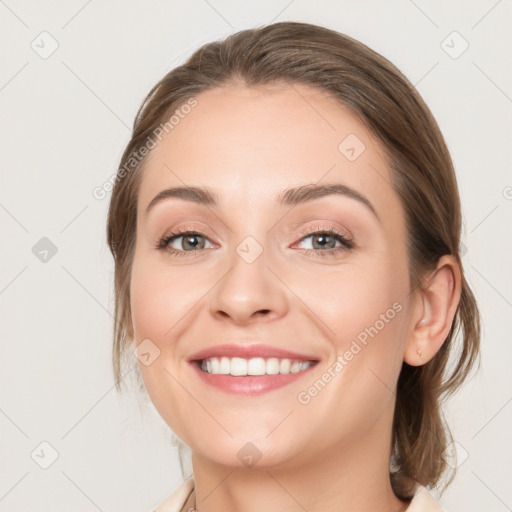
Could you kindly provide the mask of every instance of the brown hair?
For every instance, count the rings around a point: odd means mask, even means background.
[[[121,389],[123,357],[127,357],[128,327],[131,323],[129,287],[136,232],[136,209],[141,170],[144,159],[134,159],[156,128],[181,106],[203,90],[230,84],[260,85],[280,81],[310,85],[327,92],[348,108],[375,134],[385,151],[392,174],[392,185],[400,198],[405,212],[410,275],[413,287],[420,286],[422,277],[435,266],[442,255],[453,254],[460,266],[462,285],[460,302],[449,335],[439,351],[427,364],[415,367],[403,363],[398,382],[393,427],[391,481],[396,495],[405,499],[411,496],[413,479],[427,486],[435,486],[448,468],[442,454],[452,437],[440,414],[443,401],[461,385],[479,356],[480,330],[479,311],[473,294],[464,276],[460,253],[461,209],[455,173],[445,141],[433,116],[415,88],[393,64],[360,42],[330,29],[305,23],[281,22],[235,33],[224,40],[206,44],[193,53],[184,64],[172,70],[153,87],[139,109],[134,124],[132,136],[124,152],[113,190],[108,215],[107,237],[115,262],[115,311],[113,363],[117,389]],[[448,371],[449,356],[454,359]],[[453,480],[453,473],[445,487]]]

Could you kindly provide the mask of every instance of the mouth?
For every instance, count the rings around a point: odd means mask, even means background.
[[[209,374],[216,375],[249,376],[276,375],[278,374],[287,375],[291,373],[298,373],[306,370],[315,364],[315,361],[305,361],[288,359],[288,358],[281,359],[274,357],[265,359],[261,357],[246,359],[238,357],[213,357],[199,361],[199,366],[200,370]]]
[[[194,354],[188,361],[204,383],[225,392],[234,394],[253,395],[265,393],[288,385],[307,374],[320,361],[310,356],[279,349],[265,345],[222,345]]]

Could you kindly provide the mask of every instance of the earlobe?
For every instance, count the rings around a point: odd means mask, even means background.
[[[421,289],[417,291],[418,297],[414,306],[415,310],[411,318],[414,323],[405,347],[404,362],[412,366],[419,366],[425,364],[433,358],[445,341],[451,329],[460,298],[460,291],[461,281],[460,268],[455,258],[451,255],[445,255],[439,259],[437,267],[428,277]]]

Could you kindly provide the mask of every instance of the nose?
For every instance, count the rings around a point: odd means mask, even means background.
[[[253,261],[245,257],[244,253],[234,251],[229,262],[230,266],[220,281],[212,290],[210,296],[210,309],[212,314],[222,320],[229,320],[238,325],[244,325],[263,320],[268,321],[274,320],[286,314],[288,307],[287,287],[282,280],[275,276],[279,273],[274,268],[270,269],[266,249]]]

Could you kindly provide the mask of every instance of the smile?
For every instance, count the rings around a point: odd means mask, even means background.
[[[314,361],[299,361],[286,358],[281,359],[276,357],[266,358],[261,357],[246,359],[238,357],[214,357],[200,361],[200,367],[201,371],[214,375],[249,376],[276,375],[278,374],[285,375],[297,373],[304,371],[314,364]]]
[[[219,390],[226,393],[245,396],[249,396],[258,395],[273,391],[288,385],[307,375],[316,366],[317,362],[293,362],[287,360],[282,364],[286,367],[290,363],[290,369],[289,373],[267,373],[265,365],[265,373],[254,375],[249,374],[247,369],[244,370],[242,364],[247,368],[250,360],[243,360],[237,370],[237,362],[232,367],[230,361],[230,374],[214,373],[211,360],[205,363],[206,370],[202,369],[203,364],[196,362],[191,365],[200,379],[209,388]],[[271,366],[275,365],[274,361],[269,363]],[[210,366],[210,372],[207,370],[209,364]],[[236,376],[231,373],[238,373]],[[218,361],[220,371],[220,361]],[[292,366],[294,370],[292,373]]]
[[[187,360],[203,383],[209,387],[226,393],[243,395],[248,396],[262,394],[286,386],[308,374],[320,361],[311,354],[298,353],[266,344],[256,343],[228,343],[207,348],[192,354]]]

